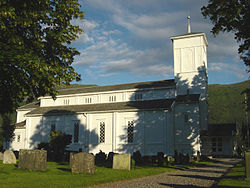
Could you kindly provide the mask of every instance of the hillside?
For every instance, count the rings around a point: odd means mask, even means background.
[[[244,95],[241,95],[241,92],[247,88],[250,88],[250,80],[246,81],[234,84],[226,85],[213,84],[208,86],[209,100],[209,122],[212,123],[224,123],[245,122],[246,118],[243,103],[244,99]]]

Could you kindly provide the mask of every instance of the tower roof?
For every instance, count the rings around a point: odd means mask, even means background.
[[[199,36],[203,36],[204,38],[204,40],[207,47],[208,44],[205,33],[201,32],[191,32],[193,33],[188,33],[175,36],[170,37],[170,38],[172,41],[178,39],[187,38]]]

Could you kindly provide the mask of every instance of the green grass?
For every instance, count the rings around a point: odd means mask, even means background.
[[[246,181],[245,178],[245,172],[244,161],[241,161],[240,163],[235,166],[235,167],[231,169],[229,173],[225,175],[225,177],[221,180],[220,181],[217,186],[220,187],[250,187],[250,181]]]
[[[140,177],[153,175],[169,171],[172,171],[180,169],[185,169],[193,167],[197,165],[197,163],[188,165],[170,165],[166,167],[149,166],[139,167],[133,167],[131,171],[121,170],[114,170],[110,168],[101,167],[95,166],[96,172],[94,175],[80,174],[72,174],[70,170],[70,166],[66,163],[61,164],[53,162],[47,162],[47,170],[44,172],[24,170],[18,169],[16,165],[5,165],[0,162],[0,188],[5,188],[19,187],[17,188],[26,187],[24,188],[33,187],[47,187],[45,188],[54,187],[82,187],[97,184],[122,180],[126,180]]]

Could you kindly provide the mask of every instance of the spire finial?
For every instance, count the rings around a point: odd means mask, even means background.
[[[188,20],[187,33],[191,33],[190,19],[192,17],[188,16],[187,17]]]

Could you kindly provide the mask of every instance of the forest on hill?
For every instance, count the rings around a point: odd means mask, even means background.
[[[246,120],[245,106],[244,102],[245,98],[244,94],[241,93],[248,88],[250,88],[250,80],[248,80],[243,82],[227,85],[213,84],[208,86],[209,104],[209,123],[234,123],[236,122],[245,124]]]

